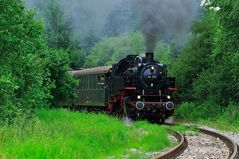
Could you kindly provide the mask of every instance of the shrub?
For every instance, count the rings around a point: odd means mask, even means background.
[[[47,58],[47,69],[49,70],[50,74],[50,80],[53,82],[54,86],[51,90],[51,96],[52,94],[53,98],[51,101],[52,106],[57,107],[59,107],[61,103],[65,101],[67,99],[71,99],[75,97],[76,93],[76,86],[77,84],[75,79],[70,74],[68,71],[70,70],[70,62],[69,55],[66,51],[62,50],[55,49],[51,49],[48,54],[46,60]]]
[[[212,102],[205,102],[199,105],[190,103],[185,103],[180,106],[176,109],[175,114],[176,118],[187,121],[203,120],[208,119],[213,119],[217,118],[221,113],[222,115],[223,110],[221,106],[213,104]]]

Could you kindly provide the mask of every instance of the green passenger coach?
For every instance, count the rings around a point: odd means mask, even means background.
[[[73,75],[78,81],[78,88],[77,86],[78,97],[74,103],[74,105],[79,106],[89,106],[96,107],[94,106],[101,107],[105,107],[106,104],[108,100],[107,92],[108,94],[108,88],[109,74],[111,70],[111,67],[106,66],[104,67],[100,67],[87,69],[71,71]]]

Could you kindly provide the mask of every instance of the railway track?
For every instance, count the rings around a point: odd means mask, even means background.
[[[164,153],[159,156],[158,156],[153,159],[171,159],[175,158],[179,155],[182,154],[187,147],[187,141],[185,137],[185,136],[180,133],[173,130],[169,129],[169,131],[177,140],[179,144],[174,147],[168,151]]]
[[[229,154],[227,158],[230,159],[239,159],[239,145],[238,145],[233,141],[227,137],[219,133],[209,130],[201,128],[198,128],[199,132],[215,138],[218,139],[224,143],[226,143],[225,144],[229,150]],[[154,158],[156,159],[172,159],[176,158],[186,150],[188,145],[187,140],[185,136],[177,132],[176,132],[174,136],[177,138],[179,144],[170,150],[161,155],[157,157]],[[168,126],[177,126],[177,124],[165,124]],[[173,131],[171,130],[170,130],[171,132]]]
[[[216,138],[218,138],[223,142],[226,144],[229,149],[229,154],[228,159],[239,159],[239,145],[238,145],[233,141],[229,138],[219,133],[205,129],[201,128],[199,128],[199,131],[202,133],[212,136]]]

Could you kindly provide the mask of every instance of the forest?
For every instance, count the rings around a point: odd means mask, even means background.
[[[117,4],[110,4],[107,13],[99,10],[103,19],[100,23],[91,11],[95,8],[82,10],[77,14],[80,4],[72,6],[56,0],[44,0],[40,2],[16,0],[14,1],[0,0],[0,67],[0,117],[1,123],[10,122],[24,114],[30,117],[34,115],[35,110],[41,108],[58,107],[64,99],[75,97],[76,81],[68,74],[68,70],[83,68],[110,65],[129,54],[141,54],[145,52],[144,36],[138,28],[137,15],[130,9],[131,5]],[[226,1],[222,0],[211,0],[203,3],[187,34],[178,46],[177,39],[163,40],[158,39],[155,51],[156,58],[168,66],[171,75],[176,77],[178,90],[174,98],[180,106],[176,114],[177,119],[185,117],[192,120],[203,119],[213,119],[227,112],[228,117],[232,115],[234,119],[239,119],[238,103],[239,97],[239,26],[239,1],[235,0]],[[89,20],[82,21],[87,14]],[[89,17],[94,17],[92,21]],[[68,11],[64,7],[68,7]]]

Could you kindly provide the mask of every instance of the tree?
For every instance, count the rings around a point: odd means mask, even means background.
[[[61,100],[74,97],[75,83],[72,76],[70,76],[68,72],[70,63],[69,55],[66,51],[49,49],[43,38],[44,28],[42,22],[34,19],[34,15],[32,11],[26,11],[21,0],[12,1],[4,0],[0,0],[0,57],[0,120],[1,122],[5,120],[11,121],[16,117],[25,114],[32,115],[35,109],[43,107],[48,107],[50,103],[55,104]]]
[[[206,70],[211,67],[212,63],[211,52],[212,54],[213,49],[214,37],[216,28],[216,24],[215,20],[214,11],[208,10],[204,10],[204,17],[200,20],[195,23],[192,28],[192,40],[187,44],[185,48],[183,48],[180,54],[177,58],[172,65],[173,65],[172,70],[172,74],[176,77],[178,90],[177,95],[180,101],[191,101],[195,99],[192,95],[193,93],[193,84],[201,75],[204,76],[202,73]]]
[[[238,102],[239,96],[239,88],[238,84],[239,78],[238,68],[239,62],[238,58],[239,48],[238,21],[239,23],[239,2],[235,0],[230,1],[217,0],[213,0],[209,5],[209,7],[218,8],[218,12],[217,10],[214,11],[215,15],[215,19],[217,23],[217,28],[215,32],[212,55],[211,56],[213,59],[213,63],[212,67],[203,74],[199,80],[195,85],[196,94],[198,98],[202,98],[203,91],[204,91],[199,83],[206,83],[206,87],[208,99],[211,99],[217,103],[222,105],[226,105],[230,102]]]
[[[43,3],[43,13],[46,27],[45,38],[48,43],[49,48],[63,49],[68,52],[69,56],[70,54],[71,66],[73,68],[78,68],[83,66],[83,62],[84,58],[82,58],[84,54],[81,50],[79,40],[74,36],[74,32],[68,19],[67,19],[65,14],[60,5],[59,1],[55,0],[44,0]]]
[[[239,96],[239,73],[238,69],[239,61],[239,37],[238,32],[239,30],[237,26],[239,21],[239,2],[235,0],[230,1],[218,0],[214,0],[207,2],[204,15],[201,20],[194,25],[193,30],[194,37],[187,47],[182,52],[179,56],[174,66],[174,73],[178,80],[179,91],[178,95],[183,101],[194,100],[201,103],[209,100],[217,104],[224,106],[228,105],[229,102],[238,102]]]
[[[43,24],[39,21],[33,20],[33,13],[25,10],[21,0],[11,1],[5,0],[1,0],[0,3],[0,52],[0,90],[0,96],[1,100],[0,105],[0,120],[8,118],[10,119],[23,113],[31,112],[35,108],[49,105],[47,101],[50,97],[51,99],[50,90],[52,86],[50,81],[48,78],[48,73],[45,66],[46,64],[43,58],[42,58],[47,50],[45,43],[42,38]]]
[[[63,50],[54,49],[50,49],[47,55],[47,69],[49,70],[50,74],[50,78],[53,83],[54,83],[54,87],[51,90],[51,94],[53,97],[53,99],[49,101],[51,102],[51,106],[55,107],[59,107],[68,100],[71,99],[75,98],[76,92],[75,92],[77,84],[73,77],[68,73],[70,66],[70,61],[68,53]]]

